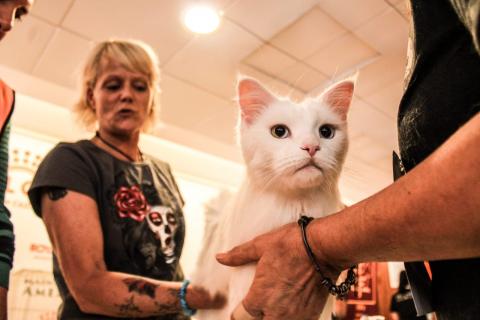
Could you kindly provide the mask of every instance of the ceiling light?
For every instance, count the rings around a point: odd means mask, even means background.
[[[184,22],[188,29],[192,31],[192,32],[204,34],[212,32],[218,28],[220,22],[220,18],[218,12],[214,8],[207,6],[195,6],[188,9],[185,13],[184,18]]]

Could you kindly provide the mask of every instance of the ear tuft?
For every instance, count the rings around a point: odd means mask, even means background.
[[[238,102],[241,109],[241,114],[242,118],[247,124],[251,124],[265,108],[272,103],[275,99],[271,93],[262,86],[255,80],[250,78],[242,78],[238,80],[237,86]]]
[[[355,83],[355,79],[348,79],[339,82],[333,85],[324,92],[323,98],[326,103],[345,120],[353,97]]]

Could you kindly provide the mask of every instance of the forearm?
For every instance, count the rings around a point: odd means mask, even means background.
[[[8,292],[6,288],[2,287],[0,287],[0,320],[6,320],[7,318],[7,294]]]
[[[173,282],[161,281],[123,273],[113,272],[104,272],[96,276],[92,276],[78,285],[77,289],[72,292],[79,306],[83,312],[120,317],[140,317],[169,314],[182,312],[181,309],[179,295],[181,284],[180,282]],[[186,297],[189,304],[192,308],[198,305],[193,288],[189,287],[187,291]]]
[[[345,267],[363,261],[403,261],[466,258],[480,256],[480,161],[480,114],[477,114],[433,154],[406,175],[390,186],[369,198],[332,216],[313,222],[308,231],[317,254],[334,265]]]

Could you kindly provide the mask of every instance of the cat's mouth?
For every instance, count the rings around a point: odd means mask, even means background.
[[[314,162],[312,161],[310,161],[296,169],[295,172],[296,173],[302,170],[307,169],[315,169],[320,171],[323,172],[323,169]]]

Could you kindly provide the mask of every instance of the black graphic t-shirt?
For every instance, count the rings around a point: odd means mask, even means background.
[[[48,187],[59,187],[81,193],[94,199],[98,207],[104,243],[104,259],[108,270],[143,276],[160,280],[173,281],[180,281],[183,277],[179,262],[184,240],[185,226],[182,209],[183,201],[168,164],[148,157],[142,163],[132,163],[119,160],[86,139],[75,143],[60,143],[47,155],[39,167],[28,193],[34,211],[41,217],[41,201],[42,189]],[[54,254],[53,259],[54,276],[63,301],[59,311],[59,319],[111,319],[113,318],[85,314],[80,311],[66,285],[57,260]],[[148,318],[164,320],[184,319],[181,315]]]

